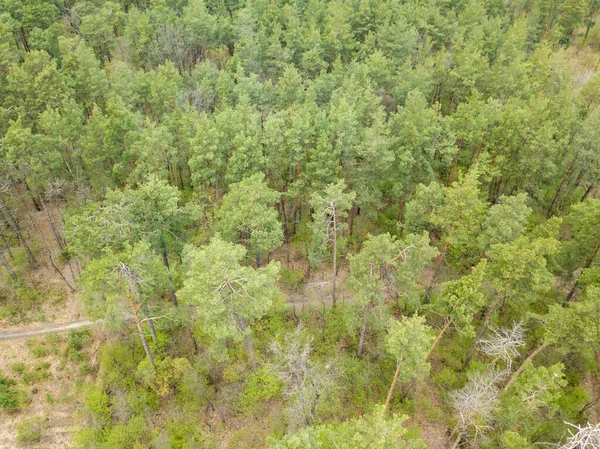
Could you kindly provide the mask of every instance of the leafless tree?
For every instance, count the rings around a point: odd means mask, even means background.
[[[589,423],[585,425],[577,425],[569,423],[565,423],[574,429],[573,430],[569,430],[570,436],[564,444],[557,447],[560,449],[595,449],[600,448],[600,423],[593,425]]]
[[[317,408],[334,384],[338,374],[334,362],[323,365],[314,362],[311,357],[312,347],[312,339],[303,336],[301,323],[294,332],[285,336],[282,344],[276,341],[271,344],[270,350],[275,357],[274,367],[278,376],[284,383],[286,387],[284,395],[290,400],[289,414],[291,425],[311,425],[314,419]]]
[[[493,371],[482,374],[477,374],[471,377],[469,383],[461,389],[450,393],[451,406],[456,410],[459,419],[456,428],[457,436],[452,446],[453,449],[458,447],[463,437],[467,432],[471,431],[474,439],[478,438],[488,428],[487,423],[490,417],[496,408],[498,401],[498,396],[499,390],[496,386],[496,384],[503,374],[496,371]]]
[[[490,327],[491,335],[487,338],[480,340],[479,344],[481,351],[493,358],[488,366],[487,371],[493,370],[499,360],[503,360],[506,365],[506,373],[509,373],[513,361],[519,354],[519,348],[525,344],[524,337],[525,330],[522,322],[513,323],[513,328],[503,328],[497,329]]]

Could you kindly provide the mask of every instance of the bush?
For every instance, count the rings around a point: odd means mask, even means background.
[[[16,425],[17,434],[16,439],[18,443],[22,445],[26,445],[40,440],[43,431],[45,427],[45,420],[41,418],[37,418],[28,420]]]
[[[109,429],[106,433],[105,439],[103,447],[119,449],[133,449],[145,435],[149,434],[146,423],[143,417],[138,415],[131,418],[127,424],[122,424],[116,425]]]
[[[131,349],[123,345],[117,344],[113,345],[107,345],[102,348],[100,358],[100,371],[106,382],[111,385],[117,385],[125,387],[132,387],[135,381],[133,375],[136,371],[137,363],[136,359],[133,355]]]
[[[266,402],[280,394],[284,384],[270,371],[268,367],[264,367],[255,372],[251,373],[247,378],[242,392],[238,400],[238,407],[243,411],[249,413],[256,413]]]
[[[23,373],[26,369],[26,367],[25,363],[21,362],[18,362],[11,365],[11,371],[12,371],[19,374]]]
[[[42,358],[48,356],[50,352],[49,349],[44,342],[33,340],[27,340],[25,343],[31,354],[37,358]]]
[[[91,384],[85,393],[84,406],[91,416],[97,427],[101,427],[109,422],[111,413],[109,399],[107,394],[100,385]]]
[[[0,408],[7,410],[15,410],[19,407],[18,395],[18,391],[13,387],[17,384],[13,379],[6,377],[0,372]]]
[[[90,333],[88,329],[81,330],[71,330],[68,334],[67,339],[67,343],[70,348],[78,351],[82,349],[88,343],[89,339]]]
[[[33,366],[30,371],[23,371],[21,379],[25,384],[31,385],[38,382],[50,377],[50,371],[49,373],[50,364],[46,362],[42,363],[39,363]]]
[[[289,289],[297,289],[303,281],[304,275],[303,270],[298,270],[290,269],[282,266],[280,273],[280,279],[283,286]]]

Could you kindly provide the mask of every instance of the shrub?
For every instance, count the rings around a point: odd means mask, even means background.
[[[37,358],[42,358],[48,356],[50,352],[46,346],[44,342],[33,340],[27,340],[25,343],[31,354]]]
[[[133,386],[134,382],[133,374],[135,373],[137,364],[136,358],[132,355],[132,350],[123,345],[116,344],[114,345],[105,345],[101,351],[100,360],[100,371],[106,382],[111,385],[117,385],[125,387],[129,387]]]
[[[304,274],[303,270],[298,270],[290,269],[282,266],[280,273],[280,279],[283,286],[289,289],[297,289],[303,281]]]
[[[100,385],[90,384],[90,385],[85,393],[84,402],[84,406],[91,416],[92,419],[98,427],[101,427],[109,422],[111,413],[110,408],[109,399],[107,394]]]
[[[21,362],[18,362],[11,365],[11,371],[12,371],[19,374],[23,373],[26,369],[26,367],[25,363]]]
[[[6,377],[0,371],[0,408],[7,410],[13,410],[17,409],[19,405],[18,396],[18,391],[13,387],[17,384],[13,379]]]
[[[247,378],[242,392],[238,400],[238,407],[243,411],[251,413],[255,412],[268,401],[280,394],[284,384],[270,371],[268,367],[264,367],[255,372],[251,373]]]
[[[17,434],[16,439],[18,443],[22,445],[26,445],[40,440],[43,431],[45,426],[45,420],[41,418],[37,418],[28,420],[16,425]]]
[[[89,339],[90,333],[88,329],[81,330],[72,330],[68,333],[67,340],[68,347],[78,351],[82,349],[88,343]]]
[[[137,415],[130,419],[127,424],[122,424],[116,425],[109,429],[106,433],[105,439],[103,447],[109,448],[128,449],[133,449],[145,435],[149,434],[145,420],[142,416]]]

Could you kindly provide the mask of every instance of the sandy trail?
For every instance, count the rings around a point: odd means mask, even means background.
[[[7,340],[12,340],[32,337],[33,336],[51,333],[63,332],[74,329],[96,325],[94,321],[87,319],[80,320],[64,323],[55,324],[29,329],[20,330],[16,331],[0,332],[0,341]]]

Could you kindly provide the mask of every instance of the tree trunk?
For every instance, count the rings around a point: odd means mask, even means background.
[[[333,278],[332,301],[332,307],[335,308],[337,304],[336,305],[337,300],[336,296],[337,278],[337,227],[336,214],[334,210],[333,217]]]
[[[458,434],[457,437],[452,446],[451,449],[455,449],[458,448],[459,445],[461,440],[464,433],[464,429],[461,429]]]
[[[238,318],[242,332],[243,332],[246,343],[247,349],[251,358],[253,369],[256,370],[257,364],[255,355],[252,342],[247,330],[246,324],[244,318],[240,315],[236,314]]]
[[[361,327],[360,332],[360,336],[359,343],[357,351],[357,356],[362,357],[364,343],[367,326],[367,320],[365,319]]]
[[[405,197],[403,194],[402,196],[399,200],[398,222],[399,223],[401,223],[403,219],[404,201]]]
[[[506,391],[516,380],[525,367],[527,363],[531,361],[537,354],[547,347],[552,344],[549,342],[545,342],[532,352],[523,362],[519,367],[511,376],[507,383],[504,387],[502,391]]]
[[[139,317],[136,306],[130,293],[128,296],[129,303],[136,322],[137,327],[141,342],[147,357],[153,370],[156,370],[156,368],[154,360],[146,339],[143,329],[142,323]]]
[[[467,368],[475,352],[477,345],[483,336],[486,330],[492,315],[496,308],[498,304],[498,299],[493,302],[488,311],[485,318],[481,328],[480,329],[473,345],[467,356],[462,368],[463,370]]]
[[[586,190],[583,196],[580,201],[581,202],[585,200],[588,196],[595,186],[594,182],[593,184],[592,182]]]
[[[41,200],[43,208],[46,214],[46,219],[49,224],[52,233],[54,237],[60,251],[64,253],[65,249],[63,241],[55,227],[45,203],[42,198],[42,200]]]
[[[410,391],[414,384],[416,379],[417,378],[413,376],[408,383],[405,388],[400,399],[403,400],[409,395]]]
[[[566,298],[567,303],[571,301],[576,291],[583,269],[586,269],[590,267],[594,259],[600,250],[600,242],[596,247],[594,252],[586,262],[582,270],[569,293]]]
[[[358,207],[356,202],[353,202],[353,204],[350,212],[349,235],[353,235],[353,232],[355,217],[356,216]]]
[[[5,267],[9,273],[12,279],[16,282],[18,279],[16,275],[5,256],[3,252],[4,251],[0,251],[0,259],[2,263]]]
[[[4,248],[7,252],[8,254],[11,258],[13,257],[12,253],[10,249],[9,241],[5,234],[4,233],[1,226],[0,227],[0,238],[2,239]]]
[[[175,307],[178,307],[178,302],[176,294],[173,287],[173,283],[172,278],[170,274],[170,268],[168,260],[167,252],[166,251],[166,247],[163,240],[162,244],[163,248],[163,249],[162,253],[163,263],[167,271],[169,282],[171,286],[169,290],[172,302]]]
[[[33,192],[25,179],[23,181],[24,184],[29,197],[30,197],[36,210],[36,211],[40,212],[41,210],[41,208],[34,195]]]
[[[257,269],[261,267],[261,258],[260,249],[258,248],[256,248],[256,267]]]
[[[400,371],[401,366],[404,360],[404,359],[397,361],[397,366],[392,383],[390,387],[382,413],[384,417],[386,413],[394,391],[398,378]]]
[[[453,182],[456,170],[463,144],[464,139],[462,138],[461,138],[458,144],[458,149],[455,157],[453,163],[449,176],[447,181],[446,186],[450,186]]]
[[[432,345],[426,354],[425,359],[426,360],[428,360],[430,356],[434,349],[441,339],[451,324],[452,324],[453,320],[451,317],[450,319],[448,319],[446,323],[434,341]]]
[[[155,344],[157,341],[157,337],[153,320],[152,318],[148,318],[147,320],[151,335],[152,340]]]
[[[0,202],[2,205],[6,216],[12,228],[14,229],[19,241],[26,251],[31,266],[35,269],[39,268],[39,265],[22,234],[22,233],[18,224],[10,212],[7,206],[6,202],[0,194]]]
[[[288,244],[289,232],[288,227],[287,218],[284,199],[282,194],[280,198],[279,207],[280,205],[280,213],[282,221],[283,233],[284,239],[284,243]]]

